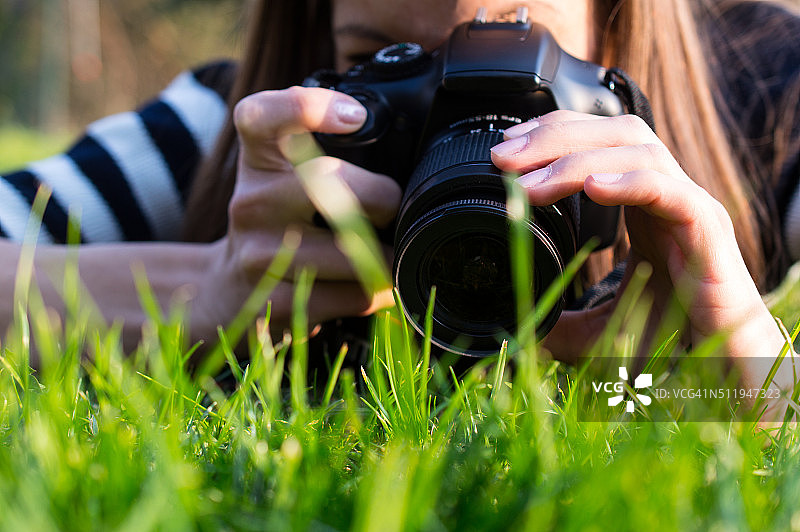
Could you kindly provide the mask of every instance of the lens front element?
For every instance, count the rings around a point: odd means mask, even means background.
[[[437,307],[448,314],[453,321],[461,319],[465,326],[478,328],[485,324],[494,329],[500,322],[509,328],[512,324],[508,303],[512,293],[511,269],[506,241],[493,235],[474,234],[472,235],[460,235],[444,240],[440,246],[431,252],[425,271],[421,272],[423,278],[437,288],[436,297]]]
[[[503,203],[482,199],[455,201],[436,207],[418,219],[409,229],[396,247],[395,272],[395,285],[400,293],[405,313],[417,330],[424,335],[424,318],[432,288],[437,287],[433,317],[432,342],[443,349],[456,353],[477,356],[489,356],[498,352],[502,339],[516,330],[517,320],[509,240],[510,222]],[[533,220],[526,224],[533,242],[534,256],[523,266],[529,268],[528,277],[532,282],[531,286],[516,288],[533,294],[535,300],[541,290],[559,278],[565,268],[562,254],[548,232]],[[557,304],[540,326],[549,331],[563,308]]]

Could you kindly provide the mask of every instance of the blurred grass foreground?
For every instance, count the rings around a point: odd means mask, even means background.
[[[795,530],[800,528],[800,447],[796,425],[765,431],[750,422],[687,422],[675,411],[673,421],[654,423],[642,412],[613,411],[591,391],[585,372],[547,359],[534,342],[516,338],[496,356],[478,360],[463,376],[431,357],[430,343],[413,339],[410,328],[396,308],[375,315],[372,358],[363,368],[346,366],[347,348],[330,355],[324,376],[309,373],[306,310],[312,276],[304,271],[297,286],[291,330],[279,339],[269,336],[269,306],[252,329],[235,324],[220,332],[220,342],[200,369],[187,364],[197,346],[189,346],[181,308],[163,314],[143,278],[139,280],[141,302],[149,317],[139,347],[128,356],[122,352],[119,323],[106,328],[90,326],[76,265],[68,266],[62,290],[67,310],[63,321],[48,311],[30,284],[30,249],[21,260],[16,323],[3,337],[0,352],[0,530],[315,530],[399,531],[404,530]],[[635,352],[637,331],[618,326],[597,343],[616,353]],[[711,385],[720,377],[696,357],[689,378]],[[645,310],[631,297],[622,312],[635,325]],[[249,356],[239,363],[231,349],[243,334]],[[34,344],[42,363],[36,373],[28,366]],[[273,276],[289,264],[283,255],[271,268]],[[269,295],[269,282],[255,297],[264,302]],[[228,376],[225,384],[217,378],[223,368]],[[606,421],[583,422],[587,415]]]
[[[46,309],[31,279],[31,247],[21,257],[15,302],[16,321],[0,342],[0,530],[314,530],[398,531],[403,530],[800,530],[800,442],[796,425],[766,431],[750,421],[686,422],[681,411],[668,411],[669,422],[650,422],[644,409],[612,411],[593,391],[585,371],[550,360],[527,335],[516,337],[494,357],[477,360],[463,375],[431,356],[430,341],[416,339],[398,308],[374,316],[372,359],[361,368],[346,364],[348,349],[329,354],[322,374],[309,372],[307,305],[314,273],[302,272],[296,290],[291,330],[278,339],[269,336],[269,312],[242,314],[242,320],[219,332],[220,340],[199,368],[188,364],[197,346],[189,345],[181,308],[163,313],[143,278],[139,279],[141,305],[149,316],[136,351],[123,354],[120,325],[92,326],[75,263],[67,267],[62,288],[67,311],[63,320]],[[634,353],[647,308],[633,294],[620,311],[621,320],[599,340],[594,355]],[[351,253],[374,246],[361,218],[346,213],[332,224]],[[701,358],[713,352],[704,344],[687,358],[697,362],[683,375],[711,387],[721,376]],[[255,310],[268,299],[271,279],[280,278],[292,256],[279,254],[252,301]],[[231,347],[244,340],[248,356],[239,362]],[[31,346],[35,344],[42,367],[30,369]],[[631,286],[643,286],[644,277],[637,276]],[[777,299],[787,306],[789,290]],[[256,327],[243,326],[256,317]]]

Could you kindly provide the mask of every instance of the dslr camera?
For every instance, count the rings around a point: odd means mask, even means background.
[[[397,43],[380,50],[371,59],[344,72],[316,71],[303,85],[330,88],[353,96],[368,109],[368,117],[361,130],[349,135],[316,134],[318,142],[326,153],[396,179],[405,191],[394,229],[393,280],[407,318],[421,334],[432,287],[436,287],[431,341],[440,348],[460,354],[485,356],[497,353],[503,337],[514,333],[518,321],[513,286],[509,236],[512,224],[506,209],[507,189],[502,172],[491,163],[490,148],[502,141],[504,129],[559,108],[613,117],[627,111],[606,69],[566,54],[544,26],[530,22],[524,7],[511,20],[486,21],[483,8],[474,21],[458,26],[441,48],[428,52],[416,43]],[[531,286],[521,288],[532,292],[535,305],[538,296],[562,275],[568,262],[590,237],[599,237],[599,247],[611,245],[617,232],[620,208],[599,206],[580,193],[548,206],[532,208],[526,226],[533,243],[533,255],[529,261]],[[568,289],[537,326],[537,334],[545,335],[575,296]]]

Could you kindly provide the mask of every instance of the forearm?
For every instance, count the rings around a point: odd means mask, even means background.
[[[147,281],[163,311],[167,311],[175,297],[186,301],[188,311],[192,313],[192,305],[203,284],[212,256],[213,245],[170,243],[125,243],[119,244],[86,245],[70,248],[63,246],[37,246],[33,263],[33,282],[42,295],[45,305],[61,315],[65,315],[65,303],[63,299],[64,276],[69,264],[77,262],[81,282],[95,306],[91,319],[95,325],[108,324],[118,321],[123,323],[123,339],[126,350],[132,349],[138,341],[145,318],[135,280],[135,272],[139,271]],[[0,240],[0,330],[6,331],[14,319],[14,294],[18,264],[23,247],[19,244]],[[213,326],[203,323],[202,319],[196,319],[191,323],[193,341],[213,334]],[[85,304],[89,300],[83,295]]]

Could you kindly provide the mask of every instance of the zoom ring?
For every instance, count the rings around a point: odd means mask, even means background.
[[[503,141],[503,133],[499,131],[481,131],[452,137],[440,142],[426,153],[413,173],[408,186],[409,190],[413,190],[424,180],[451,166],[473,162],[482,163],[491,163],[490,148]]]
[[[473,131],[453,137],[449,137],[432,147],[424,156],[410,178],[403,204],[407,201],[408,196],[427,180],[442,171],[453,166],[474,163],[481,163],[492,164],[490,151],[492,147],[503,141],[503,132],[495,130],[489,131]],[[557,204],[565,215],[574,223],[575,234],[578,234],[580,222],[580,202],[579,193],[561,199]],[[474,198],[468,201],[476,201]]]

